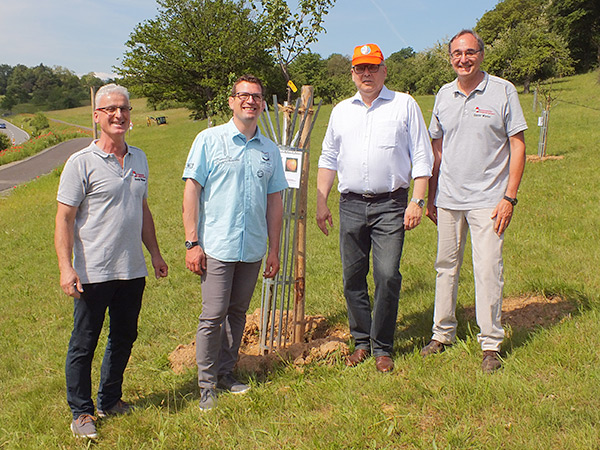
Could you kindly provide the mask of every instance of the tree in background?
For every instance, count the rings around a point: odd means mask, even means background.
[[[570,65],[574,65],[577,72],[584,72],[600,64],[600,2],[596,0],[502,0],[493,10],[486,12],[478,22],[475,28],[485,42],[493,48],[497,47],[496,40],[511,41],[519,46],[520,51],[529,53],[526,48],[529,44],[525,39],[532,39],[536,41],[532,50],[539,50],[543,55],[545,72],[548,68],[547,48],[555,47],[559,53],[556,66],[552,71],[559,73],[564,71],[565,59],[563,50],[567,47],[571,60]],[[496,65],[505,65],[504,70],[510,71],[509,65],[515,61],[511,60],[504,63],[496,61]],[[532,65],[531,61],[536,58],[529,56],[527,65]]]
[[[29,119],[29,123],[33,131],[33,136],[35,137],[40,135],[45,130],[49,128],[49,122],[46,116],[41,113],[36,113],[33,118]]]
[[[434,47],[415,54],[410,47],[403,49],[390,55],[387,62],[388,68],[388,80],[386,83],[391,89],[403,92],[419,95],[435,94],[441,86],[455,78],[454,71],[449,63],[446,43],[437,43]]]
[[[315,97],[319,97],[326,103],[334,103],[348,97],[352,96],[355,92],[355,86],[351,79],[351,62],[349,58],[338,54],[332,54],[324,61],[319,54],[309,52],[298,55],[289,67],[289,74],[292,80],[299,85],[311,85],[314,87]]]
[[[257,21],[261,27],[261,34],[266,36],[273,55],[283,74],[287,84],[290,80],[289,66],[293,61],[307,50],[310,44],[317,41],[317,36],[325,30],[322,24],[329,10],[334,4],[336,0],[298,0],[298,11],[294,13],[291,12],[285,0],[255,0],[252,4],[258,14]],[[291,91],[288,87],[288,101],[291,101]]]
[[[266,49],[270,48],[267,37],[261,34],[261,27],[250,18],[252,10],[235,0],[158,0],[159,12],[156,18],[143,22],[135,28],[126,44],[129,49],[124,55],[121,68],[116,68],[117,72],[125,78],[124,83],[130,86],[133,92],[147,97],[151,105],[157,105],[164,100],[185,102],[198,119],[219,113],[213,109],[219,102],[210,103],[220,91],[227,89],[231,72],[238,75],[250,72],[268,81],[273,78],[274,61]]]
[[[502,0],[496,5],[494,9],[485,13],[479,20],[474,29],[480,36],[486,45],[490,45],[503,34],[507,30],[516,27],[519,23],[539,20],[544,14],[548,0]]]
[[[576,62],[575,67],[579,73],[600,66],[600,1],[596,0],[551,0],[547,12],[551,25],[551,29],[565,39],[572,57]]]
[[[12,144],[10,138],[5,134],[1,132],[0,133],[0,152],[12,146]]]
[[[8,79],[12,72],[13,69],[14,68],[6,64],[1,64],[0,67],[0,95],[5,95],[7,86]]]
[[[89,102],[89,91],[77,75],[65,68],[58,66],[51,68],[41,64],[31,69],[23,65],[0,67],[0,85],[4,84],[4,92],[5,96],[0,103],[0,107],[6,110],[10,110],[17,105],[23,105],[22,109],[32,112],[40,110],[50,110],[71,108],[80,106]],[[6,74],[6,81],[2,81],[2,76]]]
[[[561,77],[574,73],[573,60],[569,55],[569,51],[565,41],[555,33],[546,31],[546,27],[530,23],[522,22],[504,31],[492,44],[486,54],[484,68],[489,72],[510,80],[515,83],[522,83],[524,87],[524,93],[528,93],[531,82],[542,80],[552,77]]]

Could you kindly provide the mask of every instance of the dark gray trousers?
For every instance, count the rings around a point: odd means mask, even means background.
[[[199,318],[199,323],[196,336],[196,358],[198,369],[198,383],[200,388],[216,387],[217,377],[232,372],[237,361],[239,349],[246,321],[246,315],[256,283],[261,266],[261,261],[252,263],[236,262],[223,262],[207,256],[207,269],[202,278],[202,312]]]

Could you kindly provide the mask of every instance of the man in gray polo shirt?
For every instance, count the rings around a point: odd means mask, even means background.
[[[97,404],[99,417],[129,412],[130,406],[121,399],[123,376],[137,333],[137,324],[147,273],[142,244],[149,250],[156,278],[167,276],[168,268],[161,255],[155,233],[153,218],[147,203],[148,187],[148,164],[145,155],[140,149],[126,145],[125,135],[130,125],[130,104],[127,89],[110,83],[97,91],[94,121],[99,124],[102,132],[100,139],[70,157],[62,173],[57,196],[58,204],[56,219],[55,244],[60,272],[60,285],[65,293],[74,298],[74,324],[66,359],[67,400],[73,415],[71,427],[74,437],[95,439],[97,435],[95,425],[94,404],[91,398],[91,369],[92,361],[107,309],[110,316],[110,330],[101,370]]]
[[[487,373],[501,368],[499,353],[504,336],[501,320],[503,281],[503,267],[502,252],[504,233],[510,222],[517,202],[517,193],[524,169],[525,157],[524,131],[527,127],[515,87],[509,82],[481,71],[480,66],[484,57],[484,45],[480,37],[471,30],[463,30],[451,39],[449,46],[451,64],[457,75],[457,79],[441,88],[437,95],[429,128],[435,157],[434,171],[429,183],[427,215],[438,226],[438,253],[435,267],[437,272],[433,332],[432,341],[420,351],[423,356],[439,353],[455,340],[457,323],[455,312],[460,268],[462,263],[467,231],[471,234],[475,283],[476,318],[480,331],[477,337],[483,351],[482,370]]]

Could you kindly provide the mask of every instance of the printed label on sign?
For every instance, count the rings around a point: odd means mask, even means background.
[[[289,187],[297,189],[300,187],[300,182],[302,170],[302,158],[303,152],[299,150],[279,146],[280,152],[284,169],[285,176]]]

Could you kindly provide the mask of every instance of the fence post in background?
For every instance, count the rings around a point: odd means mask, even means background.
[[[93,136],[94,140],[98,139],[98,130],[97,125],[93,118],[93,116],[95,109],[95,89],[92,85],[90,88],[91,101],[92,111],[92,122]]]

